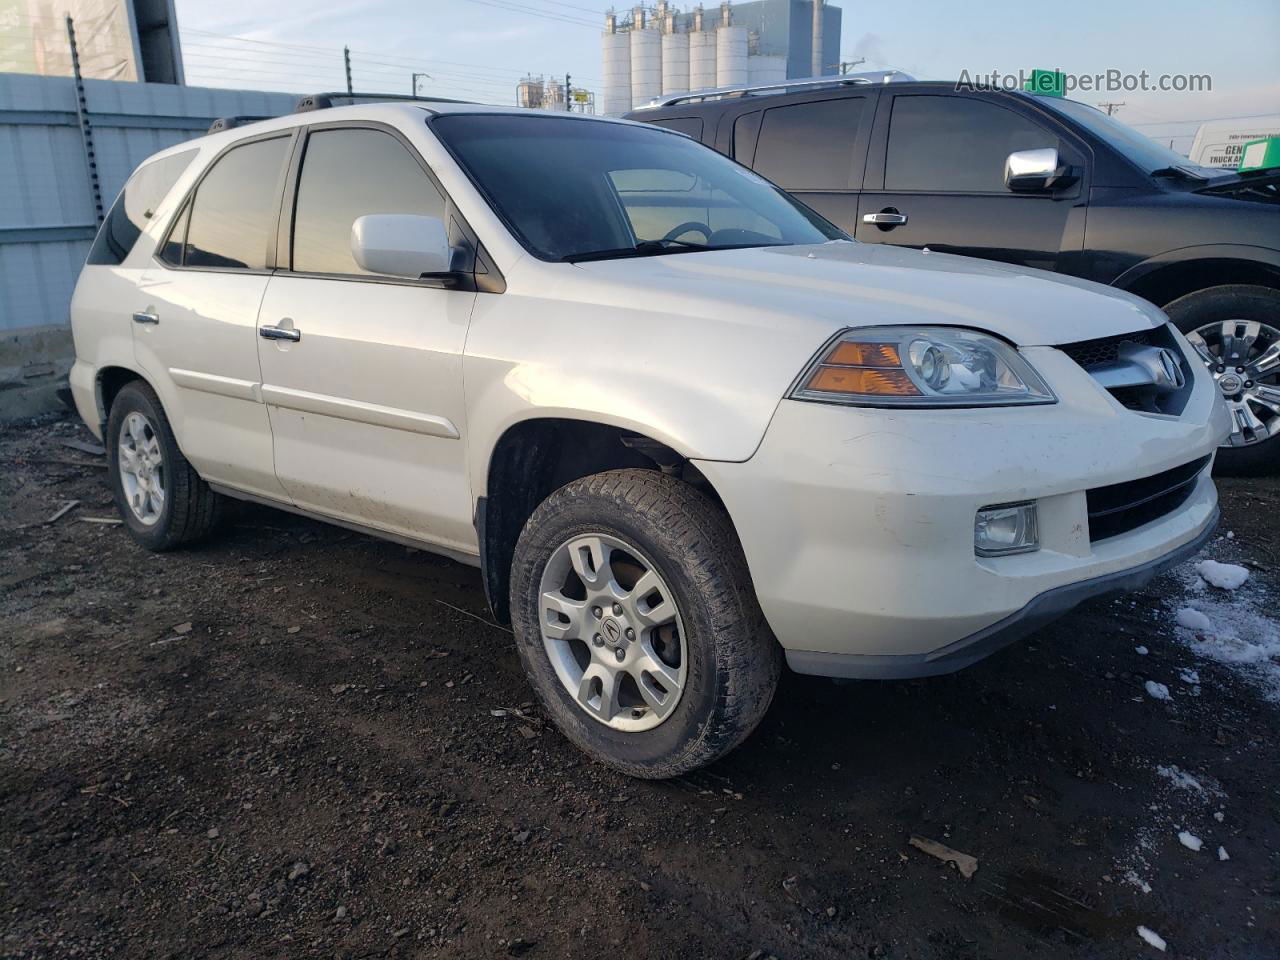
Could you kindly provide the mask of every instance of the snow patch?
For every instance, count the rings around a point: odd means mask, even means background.
[[[1197,852],[1201,850],[1203,845],[1203,841],[1188,831],[1184,830],[1178,833],[1178,840],[1186,847]]]
[[[1198,633],[1210,633],[1213,629],[1213,624],[1205,614],[1193,608],[1185,607],[1178,610],[1176,614],[1176,619],[1178,626]]]
[[[1184,683],[1191,685],[1197,685],[1201,682],[1197,670],[1184,668],[1179,671],[1180,680]]]
[[[1146,927],[1141,925],[1137,927],[1137,933],[1142,940],[1160,952],[1165,952],[1167,948],[1166,942],[1160,935]]]
[[[1168,701],[1172,699],[1167,686],[1163,684],[1149,680],[1145,682],[1145,688],[1148,695],[1157,700]]]
[[[1230,857],[1224,846],[1220,845],[1217,850],[1218,860],[1221,861],[1226,861],[1230,859]]]
[[[1136,653],[1141,656],[1145,656],[1149,654],[1149,649],[1145,646],[1138,646],[1134,648]]]
[[[1242,586],[1249,578],[1249,572],[1245,567],[1233,564],[1228,564],[1206,559],[1197,564],[1196,569],[1201,578],[1211,585],[1220,589],[1230,591],[1235,590]]]
[[[1184,591],[1181,597],[1169,597],[1168,605],[1174,612],[1180,640],[1199,656],[1231,667],[1258,685],[1267,699],[1280,703],[1280,626],[1272,612],[1277,606],[1258,580],[1241,581],[1242,587],[1234,591],[1194,589],[1204,582],[1200,570],[1208,560],[1198,564],[1188,563],[1178,570]],[[1234,567],[1227,563],[1217,567]]]
[[[1168,779],[1177,787],[1184,790],[1193,791],[1203,795],[1208,793],[1196,777],[1174,765],[1167,766],[1159,765],[1155,768],[1159,775]]]

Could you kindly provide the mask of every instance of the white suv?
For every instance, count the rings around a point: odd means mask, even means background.
[[[577,116],[451,104],[388,103],[324,108],[229,129],[159,153],[136,171],[108,216],[78,283],[72,308],[77,357],[71,380],[79,412],[109,449],[110,481],[127,528],[144,547],[162,551],[207,535],[227,497],[261,502],[449,555],[480,568],[494,615],[510,622],[531,683],[566,736],[593,757],[638,777],[674,776],[718,757],[746,738],[770,703],[784,658],[799,673],[865,678],[922,676],[962,668],[1094,594],[1140,585],[1206,540],[1218,517],[1211,457],[1231,429],[1218,389],[1182,337],[1151,304],[1099,285],[940,254],[858,244],[757,175],[680,134],[649,126]]]

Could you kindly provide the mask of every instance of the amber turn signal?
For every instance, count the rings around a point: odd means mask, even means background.
[[[920,396],[921,392],[905,373],[900,369],[822,365],[817,368],[806,385],[807,389],[829,393],[861,394],[875,396]]]

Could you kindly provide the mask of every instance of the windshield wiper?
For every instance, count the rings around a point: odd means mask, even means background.
[[[582,262],[596,260],[615,259],[708,251],[718,251],[775,246],[792,246],[791,242],[757,242],[737,244],[707,245],[685,240],[640,240],[635,246],[591,251],[566,255],[560,258],[561,262]]]
[[[1154,177],[1180,179],[1194,181],[1198,182],[1207,180],[1207,177],[1200,176],[1180,166],[1168,166],[1151,171],[1150,175]]]
[[[667,253],[677,253],[713,249],[719,249],[708,245],[689,241],[664,239],[662,240],[640,240],[632,247],[626,247],[589,251],[566,255],[560,259],[564,262],[578,262],[594,260],[661,255]]]

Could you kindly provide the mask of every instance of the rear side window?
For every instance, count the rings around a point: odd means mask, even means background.
[[[281,174],[291,138],[284,136],[250,143],[231,149],[217,160],[197,187],[190,214],[184,253],[185,267],[265,269],[268,244],[274,241],[274,228]]]
[[[92,245],[87,262],[94,265],[118,265],[125,259],[161,203],[198,152],[193,149],[145,163],[131,176],[107,215]]]
[[[653,126],[658,126],[681,133],[697,141],[701,141],[703,132],[703,122],[701,118],[665,118],[652,121]]]
[[[373,214],[416,214],[445,219],[445,201],[414,156],[398,139],[388,133],[367,129],[333,129],[313,132],[308,139],[298,188],[293,237],[293,270],[298,272],[369,275],[355,261],[351,252],[351,228],[357,217]]]
[[[755,152],[753,170],[788,190],[849,190],[856,141],[865,98],[851,97],[776,107],[765,111]]]
[[[1003,179],[1006,156],[1015,151],[1060,146],[1059,137],[1013,111],[985,101],[961,97],[902,95],[895,97],[891,115],[885,171],[885,189],[939,192],[1007,192]]]

